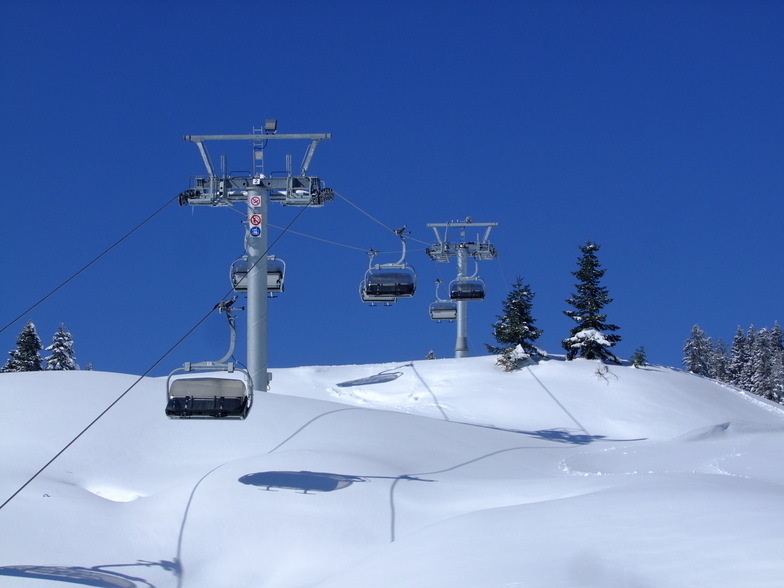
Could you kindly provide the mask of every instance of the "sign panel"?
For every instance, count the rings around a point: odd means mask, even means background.
[[[254,207],[257,207],[261,205],[261,197],[255,195],[250,198],[250,205]]]
[[[258,237],[261,233],[261,229],[257,226],[253,226],[250,230],[250,235],[254,237]]]
[[[251,215],[249,220],[252,225],[257,226],[261,224],[262,223],[262,219],[261,215],[256,214],[252,214],[254,215]]]

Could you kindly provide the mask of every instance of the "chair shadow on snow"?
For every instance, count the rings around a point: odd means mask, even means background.
[[[160,567],[164,570],[172,573],[179,578],[181,574],[181,566],[176,560],[168,561],[152,562],[142,561],[132,564],[110,564],[91,567],[71,566],[21,565],[4,566],[0,567],[0,576],[45,580],[103,588],[155,588],[154,584],[142,578],[114,571],[109,571],[105,568],[128,567]]]
[[[548,429],[544,430],[530,431],[521,430],[513,431],[535,438],[557,443],[576,445],[587,445],[598,441],[613,442],[624,442],[641,441],[645,438],[629,439],[612,439],[602,435],[594,435],[583,433],[578,433],[572,432],[567,429]]]
[[[617,439],[609,438],[604,435],[593,435],[582,432],[574,432],[568,429],[562,428],[545,429],[533,431],[500,427],[473,423],[461,423],[466,425],[524,435],[534,438],[557,443],[573,445],[587,445],[596,442],[627,442],[642,441],[646,438],[622,439]]]
[[[399,371],[386,370],[379,373],[363,378],[343,382],[335,384],[339,387],[349,387],[385,383],[393,381],[400,377],[404,373]]]
[[[237,480],[243,484],[260,487],[268,491],[275,489],[295,490],[305,494],[316,492],[330,492],[346,488],[357,482],[366,482],[372,479],[403,479],[414,481],[432,482],[433,481],[409,476],[355,476],[323,472],[301,471],[269,471],[248,474],[241,477]]]

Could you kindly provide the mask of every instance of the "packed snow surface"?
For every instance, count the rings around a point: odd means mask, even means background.
[[[603,367],[595,361],[550,358],[506,374],[494,365],[493,356],[374,365],[307,367],[275,370],[270,393],[258,393],[246,421],[168,420],[165,415],[165,378],[145,378],[0,511],[0,586],[37,588],[68,584],[112,588],[316,587],[320,588],[481,587],[781,587],[784,576],[784,551],[778,547],[784,530],[784,414],[781,407],[703,378],[666,368]],[[8,498],[136,380],[134,376],[84,371],[0,374],[0,502]]]

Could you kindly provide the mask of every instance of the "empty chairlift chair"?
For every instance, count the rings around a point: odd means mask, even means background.
[[[414,269],[405,262],[406,249],[405,240],[402,234],[403,229],[397,229],[396,233],[400,236],[403,246],[402,256],[397,262],[384,264],[373,264],[374,259],[378,252],[373,250],[370,251],[371,259],[363,280],[360,284],[360,296],[362,301],[373,304],[378,302],[389,304],[396,302],[397,298],[405,298],[414,296],[416,288],[416,275]]]
[[[464,280],[454,280],[450,285],[450,299],[454,301],[483,300],[486,292],[485,283],[480,279],[466,279]]]
[[[221,302],[219,306],[220,312],[226,312],[231,332],[231,339],[229,351],[221,360],[195,363],[185,363],[183,367],[175,370],[169,375],[166,385],[167,402],[165,412],[170,419],[245,419],[251,409],[253,398],[253,382],[248,372],[238,368],[232,363],[225,363],[234,353],[236,334],[231,307],[236,298],[231,300]],[[181,376],[177,372],[185,372]]]
[[[440,279],[436,281],[436,301],[430,304],[429,309],[430,317],[431,319],[439,322],[443,320],[450,321],[454,321],[457,317],[457,303],[441,299],[439,295],[439,287],[442,282]]]
[[[247,417],[252,404],[253,390],[249,375],[229,366],[223,366],[226,372],[238,374],[242,377],[231,377],[228,373],[224,375],[206,375],[202,377],[177,377],[172,372],[167,383],[167,398],[166,415],[172,419],[243,419]],[[214,371],[222,368],[218,365],[206,365],[212,362],[204,362],[204,364],[193,364],[179,369],[185,371]]]
[[[284,291],[284,285],[286,269],[286,265],[284,261],[273,255],[267,256],[267,292],[271,294],[282,292]],[[248,265],[247,258],[243,257],[235,261],[232,265],[230,270],[230,274],[232,286],[235,292],[242,293],[246,293],[248,288],[247,283]]]

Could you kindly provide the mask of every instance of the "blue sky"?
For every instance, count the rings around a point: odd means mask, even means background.
[[[196,146],[181,139],[185,134],[243,134],[275,117],[281,133],[333,133],[317,150],[310,171],[370,215],[392,228],[407,225],[413,239],[432,240],[426,224],[465,219],[500,223],[491,235],[500,260],[480,264],[489,295],[469,308],[470,353],[482,355],[508,287],[519,274],[535,290],[534,311],[544,348],[556,354],[573,323],[565,315],[581,243],[597,241],[612,303],[606,309],[609,321],[621,327],[617,354],[626,358],[643,344],[651,362],[679,366],[683,341],[696,322],[711,336],[730,340],[737,326],[769,326],[782,318],[782,193],[784,167],[784,7],[778,2],[288,2],[32,2],[0,5],[4,31],[0,39],[0,154],[4,168],[0,271],[0,328],[15,318],[184,189],[203,168]],[[242,216],[233,210],[181,207],[174,203],[67,286],[0,333],[0,350],[4,357],[27,319],[33,319],[46,346],[62,321],[74,336],[78,363],[107,371],[143,374],[229,291],[228,266],[243,253]],[[418,295],[388,308],[362,305],[357,290],[369,262],[365,250],[396,251],[396,236],[339,198],[323,208],[306,210],[291,229],[345,246],[287,233],[272,250],[289,264],[285,294],[270,302],[270,367],[398,361],[454,355],[455,325],[431,323],[426,310],[434,298],[434,279],[454,276],[455,265],[436,267],[414,241],[408,259],[418,273]],[[161,376],[184,362],[221,358],[229,342],[224,319],[216,313],[152,372]],[[251,151],[246,144],[210,143],[213,161],[226,152],[230,169],[247,169]],[[283,169],[287,150],[298,164],[306,143],[280,144],[266,158]],[[299,211],[270,204],[269,222],[285,227]]]

